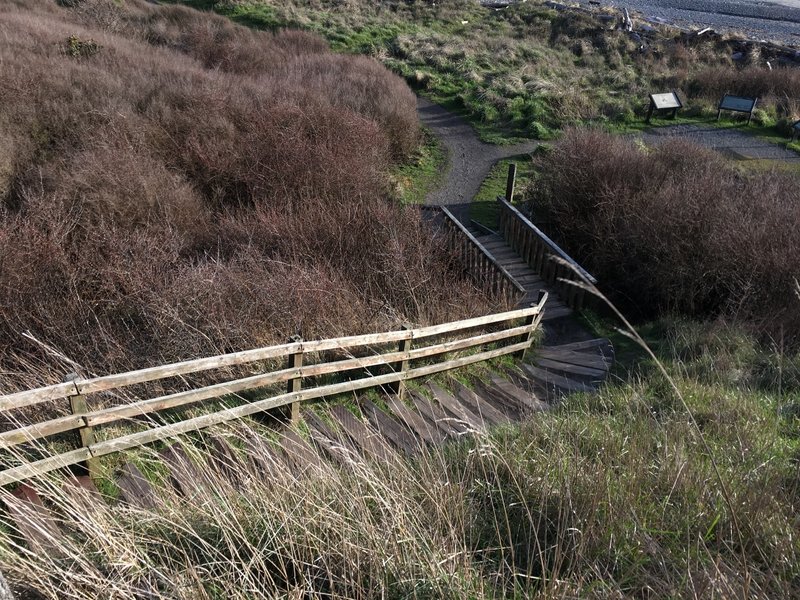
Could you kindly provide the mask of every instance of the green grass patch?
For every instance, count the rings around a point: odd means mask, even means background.
[[[447,168],[448,159],[445,149],[437,137],[428,130],[423,128],[422,142],[416,152],[407,162],[396,169],[392,174],[398,197],[405,204],[420,204],[424,203],[428,195],[440,186]]]
[[[509,165],[513,163],[517,165],[516,178],[516,188],[515,198],[522,197],[522,192],[533,176],[533,167],[529,155],[523,154],[500,161],[493,167],[470,206],[470,219],[475,221],[493,230],[497,230],[497,220],[499,212],[496,200],[498,196],[505,196]]]

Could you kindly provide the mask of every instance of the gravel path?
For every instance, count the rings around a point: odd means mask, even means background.
[[[623,7],[640,12],[646,17],[653,17],[678,25],[709,26],[721,31],[737,31],[745,33],[749,37],[790,44],[800,44],[800,0],[602,0],[601,5]],[[589,4],[582,0],[581,4]]]
[[[788,149],[783,146],[761,139],[740,129],[727,129],[698,125],[677,125],[650,129],[641,135],[644,142],[649,145],[655,145],[670,137],[678,137],[690,140],[701,145],[714,149],[726,156],[738,160],[751,160],[755,159],[780,161],[785,163],[800,164],[800,154]]]
[[[480,141],[475,131],[466,121],[443,108],[423,98],[418,98],[417,107],[420,120],[438,137],[445,147],[448,155],[448,169],[445,180],[440,188],[431,193],[426,200],[426,205],[465,205],[472,201],[492,167],[501,159],[517,155],[532,152],[539,144],[533,141],[511,146],[495,146]]]

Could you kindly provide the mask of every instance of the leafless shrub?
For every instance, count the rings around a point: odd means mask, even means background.
[[[647,151],[630,140],[591,130],[572,130],[548,153],[536,160],[541,174],[531,197],[557,227],[556,236],[611,290],[644,315],[667,309],[693,315],[728,313],[774,328],[784,324],[787,331],[797,331],[800,314],[791,292],[800,259],[800,240],[797,235],[800,183],[797,177],[783,172],[743,176],[715,153],[684,141],[672,141]]]
[[[417,131],[414,98],[403,82],[368,59],[330,55],[320,38],[297,32],[257,33],[185,8],[87,0],[67,9],[48,2],[10,3],[0,9],[0,103],[3,107],[0,141],[0,366],[8,374],[0,385],[5,392],[27,384],[49,382],[64,363],[22,335],[26,331],[84,367],[87,373],[99,373],[277,342],[296,332],[309,337],[394,328],[404,321],[420,323],[453,319],[487,310],[492,302],[456,274],[442,243],[428,232],[418,214],[392,205],[386,194],[388,165],[415,147]],[[97,41],[99,52],[75,58],[65,56],[62,43],[71,36]],[[97,20],[94,9],[112,12],[126,27],[110,29]]]

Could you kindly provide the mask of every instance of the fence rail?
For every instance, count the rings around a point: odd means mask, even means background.
[[[489,292],[504,297],[510,304],[515,305],[525,296],[526,290],[516,280],[472,234],[446,207],[441,207],[441,211],[444,216],[444,223],[448,236],[448,242],[450,250],[458,254],[463,262],[468,273],[476,282]]]
[[[570,282],[596,284],[596,279],[584,269],[517,209],[502,197],[498,197],[499,210],[499,233],[506,241],[527,263],[544,280],[555,288],[559,295],[570,308],[580,310],[583,306],[585,298],[585,289]]]
[[[402,393],[403,382],[510,354],[525,355],[542,318],[546,295],[542,295],[538,303],[528,308],[432,326],[381,333],[313,341],[295,340],[286,344],[182,362],[90,379],[73,378],[61,384],[0,396],[0,412],[9,419],[8,411],[40,405],[46,402],[61,403],[71,414],[0,433],[0,448],[3,464],[19,463],[0,471],[0,485],[6,485],[68,466],[81,464],[92,472],[97,458],[269,410],[290,406],[295,419],[299,402],[376,387],[393,385]],[[281,361],[288,366],[250,376],[111,407],[91,410],[88,401],[92,395],[136,385],[215,370],[259,363]],[[239,405],[164,425],[157,425],[152,417],[165,410],[198,405],[205,401],[265,388],[280,383],[287,383],[287,392],[252,401],[238,399]],[[77,432],[78,448],[31,461],[24,458],[31,444],[48,452],[42,442],[49,436]],[[97,427],[122,423],[145,425],[147,429],[97,441]],[[359,370],[366,375],[356,379],[305,387],[309,379],[325,375],[349,373],[352,378]],[[351,358],[332,361],[326,351],[348,352]],[[466,350],[477,352],[447,359],[444,355]],[[376,374],[369,370],[381,366],[384,372]],[[367,355],[357,357],[352,354],[358,350]],[[120,432],[117,428],[105,432],[113,435]]]

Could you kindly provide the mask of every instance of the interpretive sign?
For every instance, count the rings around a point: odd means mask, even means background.
[[[672,112],[671,118],[675,118],[679,109],[682,108],[682,103],[675,91],[671,92],[654,94],[650,94],[650,105],[647,116],[646,122],[650,122],[654,111],[671,110]]]
[[[719,120],[721,115],[722,110],[726,110],[736,112],[748,113],[748,125],[749,125],[758,100],[757,98],[743,97],[736,96],[725,94],[720,102],[718,109],[718,115],[717,120]]]

